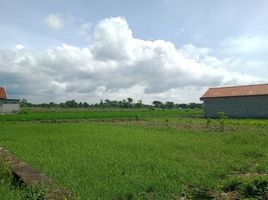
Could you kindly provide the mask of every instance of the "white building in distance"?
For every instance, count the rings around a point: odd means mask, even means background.
[[[20,107],[20,100],[18,99],[9,99],[7,96],[6,91],[4,87],[0,87],[0,113],[15,113],[19,111]]]

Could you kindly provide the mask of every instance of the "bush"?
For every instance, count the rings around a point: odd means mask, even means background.
[[[218,112],[218,116],[217,120],[219,125],[218,127],[218,131],[223,132],[225,131],[225,120],[229,118],[226,116],[224,112]]]

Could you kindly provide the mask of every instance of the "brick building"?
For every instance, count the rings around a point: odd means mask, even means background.
[[[210,118],[215,118],[218,116],[218,112],[224,112],[228,117],[235,118],[268,118],[268,84],[261,84],[257,85],[250,85],[229,87],[209,88],[205,93],[200,99],[204,102],[205,112],[205,117]]]

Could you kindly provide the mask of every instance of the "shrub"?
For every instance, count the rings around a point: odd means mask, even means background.
[[[207,118],[206,125],[207,130],[209,127],[210,129],[211,122],[212,122],[210,118]]]
[[[229,118],[226,116],[224,112],[218,112],[218,116],[217,120],[219,125],[218,127],[218,131],[223,132],[225,131],[225,120]]]

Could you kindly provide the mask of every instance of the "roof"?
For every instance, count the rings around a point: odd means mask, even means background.
[[[2,87],[0,87],[0,99],[7,99],[7,97],[5,89]]]
[[[229,97],[234,97],[253,96],[259,96],[268,95],[268,84],[261,84],[257,85],[249,85],[239,86],[225,87],[213,88],[209,88],[200,99],[202,99],[200,100],[214,98]]]

